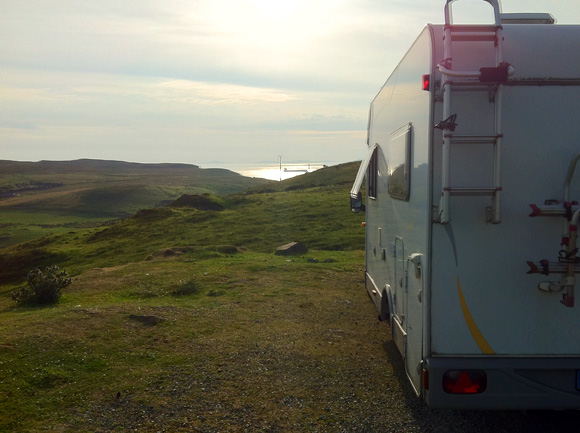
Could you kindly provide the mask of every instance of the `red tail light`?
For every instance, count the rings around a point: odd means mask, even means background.
[[[426,75],[422,75],[422,90],[429,91],[430,89],[430,75],[428,74],[424,74]]]
[[[443,383],[442,383],[444,391],[451,394],[477,394],[482,393],[486,390],[487,384],[487,376],[484,370],[448,370],[443,376]]]

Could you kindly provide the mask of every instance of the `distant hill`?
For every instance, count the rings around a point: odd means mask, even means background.
[[[271,184],[270,180],[246,177],[226,169],[203,169],[195,165],[181,164],[145,164],[116,161],[82,159],[73,161],[56,161],[22,162],[0,160],[0,247],[20,242],[73,227],[94,225],[109,220],[127,217],[142,209],[163,206],[174,201],[184,194],[204,194],[221,195],[241,192],[253,187]]]
[[[186,187],[205,189],[218,194],[238,192],[254,186],[270,182],[264,179],[249,178],[225,169],[203,169],[196,165],[171,163],[155,164],[148,164],[101,160],[82,159],[71,161],[55,161],[23,162],[0,160],[0,193],[5,194],[15,190],[24,190],[31,186],[43,184],[53,184],[53,187],[75,187],[88,185],[93,187],[114,186],[117,181],[126,184],[137,184],[161,186]]]
[[[37,211],[57,209],[61,211],[100,213],[113,216],[129,215],[142,208],[153,207],[163,202],[171,202],[186,193],[200,193],[227,194],[239,192],[255,186],[272,183],[264,179],[249,178],[225,169],[203,169],[195,165],[181,164],[146,164],[99,160],[82,159],[73,161],[56,161],[22,162],[0,160],[0,208],[17,208]]]

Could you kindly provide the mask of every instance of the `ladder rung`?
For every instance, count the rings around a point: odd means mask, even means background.
[[[503,27],[500,25],[496,25],[489,23],[491,24],[455,24],[445,27],[450,29],[452,33],[475,33],[486,32],[488,33],[495,32]]]
[[[494,41],[497,39],[497,35],[495,31],[491,32],[462,32],[452,31],[451,34],[452,41]]]
[[[451,187],[443,188],[444,191],[448,191],[452,196],[493,196],[497,192],[501,191],[503,189],[500,187],[496,187],[490,186],[492,187]]]
[[[465,144],[495,144],[498,139],[502,138],[503,134],[447,134],[443,137],[449,138],[451,143],[456,144],[456,143]]]
[[[443,83],[443,85],[450,84],[452,91],[497,91],[497,83],[482,82],[478,79],[457,79],[455,80],[449,80]]]

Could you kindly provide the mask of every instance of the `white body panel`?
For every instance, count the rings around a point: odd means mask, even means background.
[[[484,210],[489,204],[489,197],[452,197],[451,202],[452,221],[449,225],[433,224],[431,258],[432,280],[430,350],[432,354],[459,355],[479,355],[483,353],[467,326],[458,295],[458,278],[469,310],[482,336],[496,355],[537,356],[580,355],[580,307],[566,308],[559,302],[560,294],[540,292],[536,287],[540,281],[558,279],[558,276],[528,275],[526,262],[557,258],[562,234],[562,218],[529,218],[530,203],[543,204],[546,199],[562,199],[565,176],[572,157],[580,151],[580,82],[575,85],[505,85],[503,90],[502,205],[502,223],[497,225],[485,223]],[[504,58],[514,65],[515,73],[509,80],[580,79],[580,28],[549,26],[505,26]],[[491,147],[483,145],[458,145],[452,149],[451,178],[476,185],[485,182],[492,172]],[[490,104],[483,101],[472,102],[473,92],[466,92],[463,98],[454,97],[459,133],[464,126],[462,118],[472,123],[464,127],[473,130],[481,117],[484,124],[489,121]],[[437,130],[433,139],[433,204],[440,191],[440,159]],[[572,185],[571,198],[580,199],[580,172]],[[440,103],[435,103],[435,119],[440,117]],[[450,296],[437,296],[444,287]],[[437,320],[445,314],[446,320]]]
[[[497,370],[518,369],[518,358],[529,370],[541,365],[544,370],[553,363],[555,369],[566,367],[566,391],[559,397],[549,396],[560,407],[580,407],[580,395],[576,388],[576,369],[580,369],[580,305],[568,309],[560,301],[562,294],[537,290],[540,281],[558,281],[559,275],[528,274],[527,261],[557,260],[562,235],[563,217],[529,217],[530,204],[543,204],[546,199],[562,199],[565,178],[571,158],[580,151],[580,26],[524,25],[504,25],[503,58],[514,67],[514,73],[503,86],[501,168],[501,224],[486,223],[486,209],[491,203],[489,196],[450,197],[450,223],[441,225],[434,217],[441,195],[443,132],[433,126],[444,119],[440,91],[436,86],[442,77],[436,66],[443,58],[443,26],[427,26],[371,104],[368,143],[377,147],[377,182],[366,202],[366,257],[367,288],[383,317],[391,312],[393,336],[405,360],[407,373],[417,393],[434,407],[552,407],[539,397],[510,405],[510,389],[525,394],[517,385],[491,384],[487,400],[479,396],[464,404],[454,396],[449,399],[436,390],[423,389],[420,371],[430,364],[444,371],[446,358],[451,364],[462,358],[482,369],[488,364]],[[451,146],[450,169],[451,184],[476,186],[493,182],[493,148],[487,144],[455,144]],[[495,103],[489,101],[489,92],[480,90],[453,92],[452,112],[457,114],[457,133],[484,132],[494,128]],[[389,169],[398,164],[396,133],[407,124],[411,133],[408,200],[389,195]],[[493,50],[481,42],[459,44],[453,54],[454,68],[472,70],[494,65]],[[580,201],[580,172],[572,181],[571,198]],[[430,73],[431,90],[422,90],[421,76]],[[495,391],[500,397],[498,404],[490,403]],[[530,394],[541,394],[536,388]],[[432,400],[440,397],[445,403]]]

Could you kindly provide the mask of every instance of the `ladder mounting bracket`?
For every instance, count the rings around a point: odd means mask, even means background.
[[[501,62],[498,67],[484,67],[480,68],[480,75],[479,80],[486,83],[493,82],[498,82],[502,83],[507,81],[509,74],[510,76],[509,64],[505,62]]]
[[[456,122],[457,114],[453,114],[446,119],[441,121],[435,125],[435,128],[443,130],[446,130],[455,131],[457,124]]]

